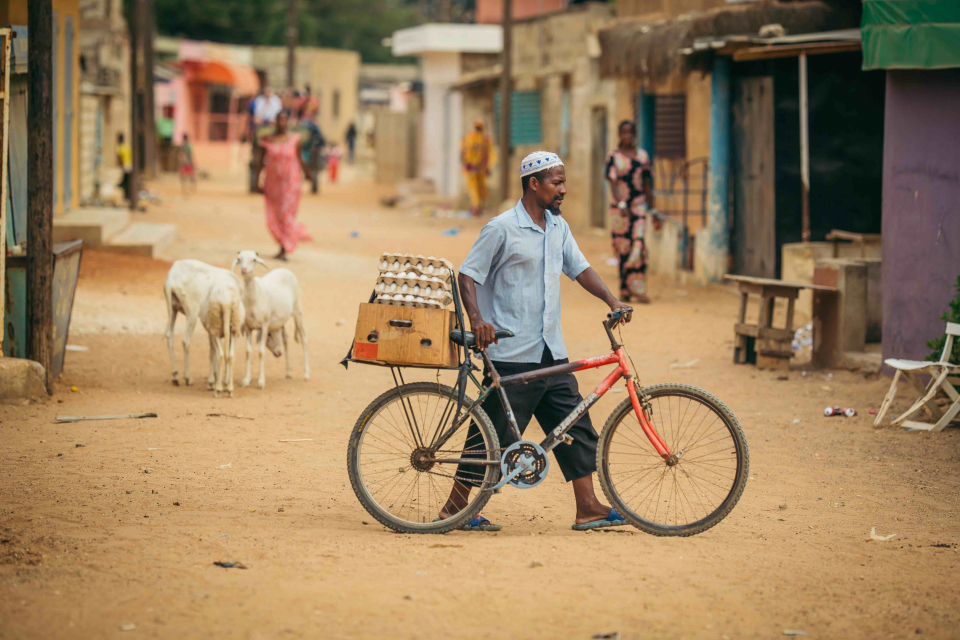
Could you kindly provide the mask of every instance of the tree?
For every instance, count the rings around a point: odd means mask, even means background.
[[[418,0],[301,0],[298,28],[300,46],[319,46],[354,50],[359,52],[364,62],[397,62],[381,41],[395,31],[418,23]],[[260,45],[284,45],[286,41],[287,0],[160,0],[155,0],[158,32],[170,36],[235,44]],[[462,8],[472,4],[472,0],[455,0],[454,4],[460,9],[454,16],[463,15]]]

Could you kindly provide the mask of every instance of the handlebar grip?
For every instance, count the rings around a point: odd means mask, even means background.
[[[625,313],[631,312],[634,310],[629,307],[625,308],[622,308],[615,311],[612,311],[607,314],[607,319],[612,320],[618,318]]]

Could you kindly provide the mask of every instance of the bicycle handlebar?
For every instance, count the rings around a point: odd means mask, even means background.
[[[620,347],[613,335],[611,329],[617,326],[621,320],[622,316],[633,311],[629,306],[612,311],[607,314],[607,319],[602,323],[605,330],[610,341],[612,350],[615,351]]]

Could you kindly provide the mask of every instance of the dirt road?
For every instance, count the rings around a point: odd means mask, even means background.
[[[372,367],[335,365],[349,346],[358,303],[365,300],[376,275],[376,257],[385,250],[432,254],[460,263],[480,224],[406,213],[377,206],[377,189],[361,180],[305,197],[302,218],[316,239],[297,251],[289,265],[303,283],[313,378],[303,382],[300,349],[294,349],[294,380],[283,379],[283,362],[270,358],[266,390],[238,389],[235,399],[216,400],[201,385],[174,388],[164,339],[163,263],[86,252],[70,340],[90,350],[71,353],[53,399],[36,405],[0,408],[0,638],[280,638],[584,638],[618,631],[623,638],[773,638],[798,629],[812,638],[957,638],[959,633],[960,439],[956,430],[935,434],[871,428],[867,408],[878,405],[888,381],[845,372],[779,375],[730,364],[736,297],[723,287],[685,288],[654,278],[654,304],[640,310],[624,333],[645,384],[677,380],[706,388],[725,401],[744,426],[751,452],[751,476],[739,505],[720,526],[690,539],[663,539],[623,528],[584,535],[570,530],[574,515],[572,492],[557,472],[533,491],[508,490],[492,499],[484,514],[505,526],[499,534],[464,533],[416,537],[387,532],[362,509],[350,489],[345,460],[347,437],[359,412],[390,384],[388,372]],[[165,201],[142,219],[177,222],[181,236],[168,258],[194,257],[227,267],[239,248],[275,252],[263,223],[261,202],[233,186],[208,182],[189,201],[160,186]],[[564,332],[571,356],[600,355],[606,348],[600,322],[606,309],[574,284],[563,282]],[[602,276],[614,283],[605,237],[584,233],[579,242]],[[155,410],[158,419],[54,424],[57,415],[98,415]],[[206,335],[198,328],[193,344],[193,373],[201,382],[207,371]],[[823,418],[822,408],[835,403],[860,410],[854,419]],[[622,395],[606,396],[591,414],[599,426]],[[871,528],[896,537],[886,542],[866,542]],[[216,568],[214,561],[242,561],[247,570]],[[596,384],[600,372],[581,374],[581,386]]]

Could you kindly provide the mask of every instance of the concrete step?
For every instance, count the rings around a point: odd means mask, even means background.
[[[165,223],[134,222],[121,232],[110,239],[102,248],[111,251],[155,258],[157,253],[174,242],[176,238],[176,225]]]
[[[130,215],[128,210],[124,208],[94,207],[83,207],[53,219],[53,241],[58,242],[82,239],[85,247],[99,248],[104,245],[114,236],[121,232],[129,223]]]

